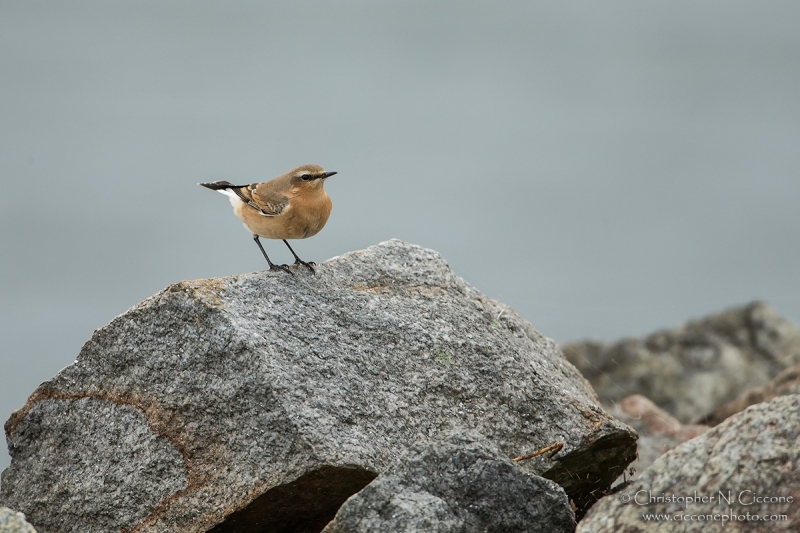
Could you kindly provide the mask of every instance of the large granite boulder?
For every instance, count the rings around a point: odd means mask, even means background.
[[[577,533],[589,533],[752,532],[787,533],[800,531],[800,395],[781,396],[768,403],[760,403],[732,416],[718,426],[664,454],[622,491],[604,498],[594,505],[577,528]]]
[[[604,405],[610,405],[632,394],[642,394],[684,423],[706,420],[713,411],[723,404],[734,400],[744,391],[763,385],[785,369],[800,363],[800,330],[763,303],[755,303],[691,322],[677,329],[660,331],[642,338],[632,338],[609,344],[590,341],[570,343],[563,346],[564,354],[591,383]]]
[[[12,462],[1,478],[0,502],[23,511],[40,533],[94,532],[321,531],[348,497],[360,490],[421,437],[468,428],[478,431],[510,458],[563,440],[561,452],[522,463],[522,469],[558,482],[580,512],[602,495],[635,455],[635,433],[602,410],[591,388],[553,343],[508,308],[487,298],[454,274],[440,255],[432,251],[394,240],[333,259],[317,267],[317,276],[297,267],[294,276],[268,271],[226,278],[180,282],[149,298],[94,333],[74,363],[37,389],[4,425]]]
[[[415,444],[392,466],[364,489],[346,501],[323,533],[552,533],[572,533],[575,528],[575,517],[563,488],[552,481],[526,473],[499,450],[477,434],[460,432],[433,439],[425,439]]]

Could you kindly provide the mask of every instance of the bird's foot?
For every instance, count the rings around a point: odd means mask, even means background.
[[[301,264],[305,266],[310,270],[312,274],[315,274],[315,269],[312,267],[317,263],[311,262],[307,262],[300,260],[302,259],[297,258],[294,264],[297,265],[297,264]]]
[[[289,268],[288,265],[278,265],[270,263],[270,271],[280,270],[285,272],[293,276],[294,275]]]

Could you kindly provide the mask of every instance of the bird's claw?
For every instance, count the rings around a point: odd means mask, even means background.
[[[307,262],[303,261],[298,258],[295,262],[294,264],[297,265],[297,264],[301,264],[305,266],[310,270],[312,274],[315,274],[315,269],[312,267],[317,263],[311,262]]]
[[[280,265],[270,264],[270,271],[279,270],[280,270],[284,271],[293,276],[295,274],[289,269],[288,265]]]

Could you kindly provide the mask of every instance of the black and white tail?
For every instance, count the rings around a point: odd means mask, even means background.
[[[247,186],[238,186],[231,183],[227,181],[216,181],[211,183],[198,183],[202,186],[216,191],[222,191],[228,189],[239,189]]]

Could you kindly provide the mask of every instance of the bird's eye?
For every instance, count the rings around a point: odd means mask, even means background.
[[[307,174],[303,174],[301,177],[301,178],[303,181],[307,181],[311,180],[311,175]]]

